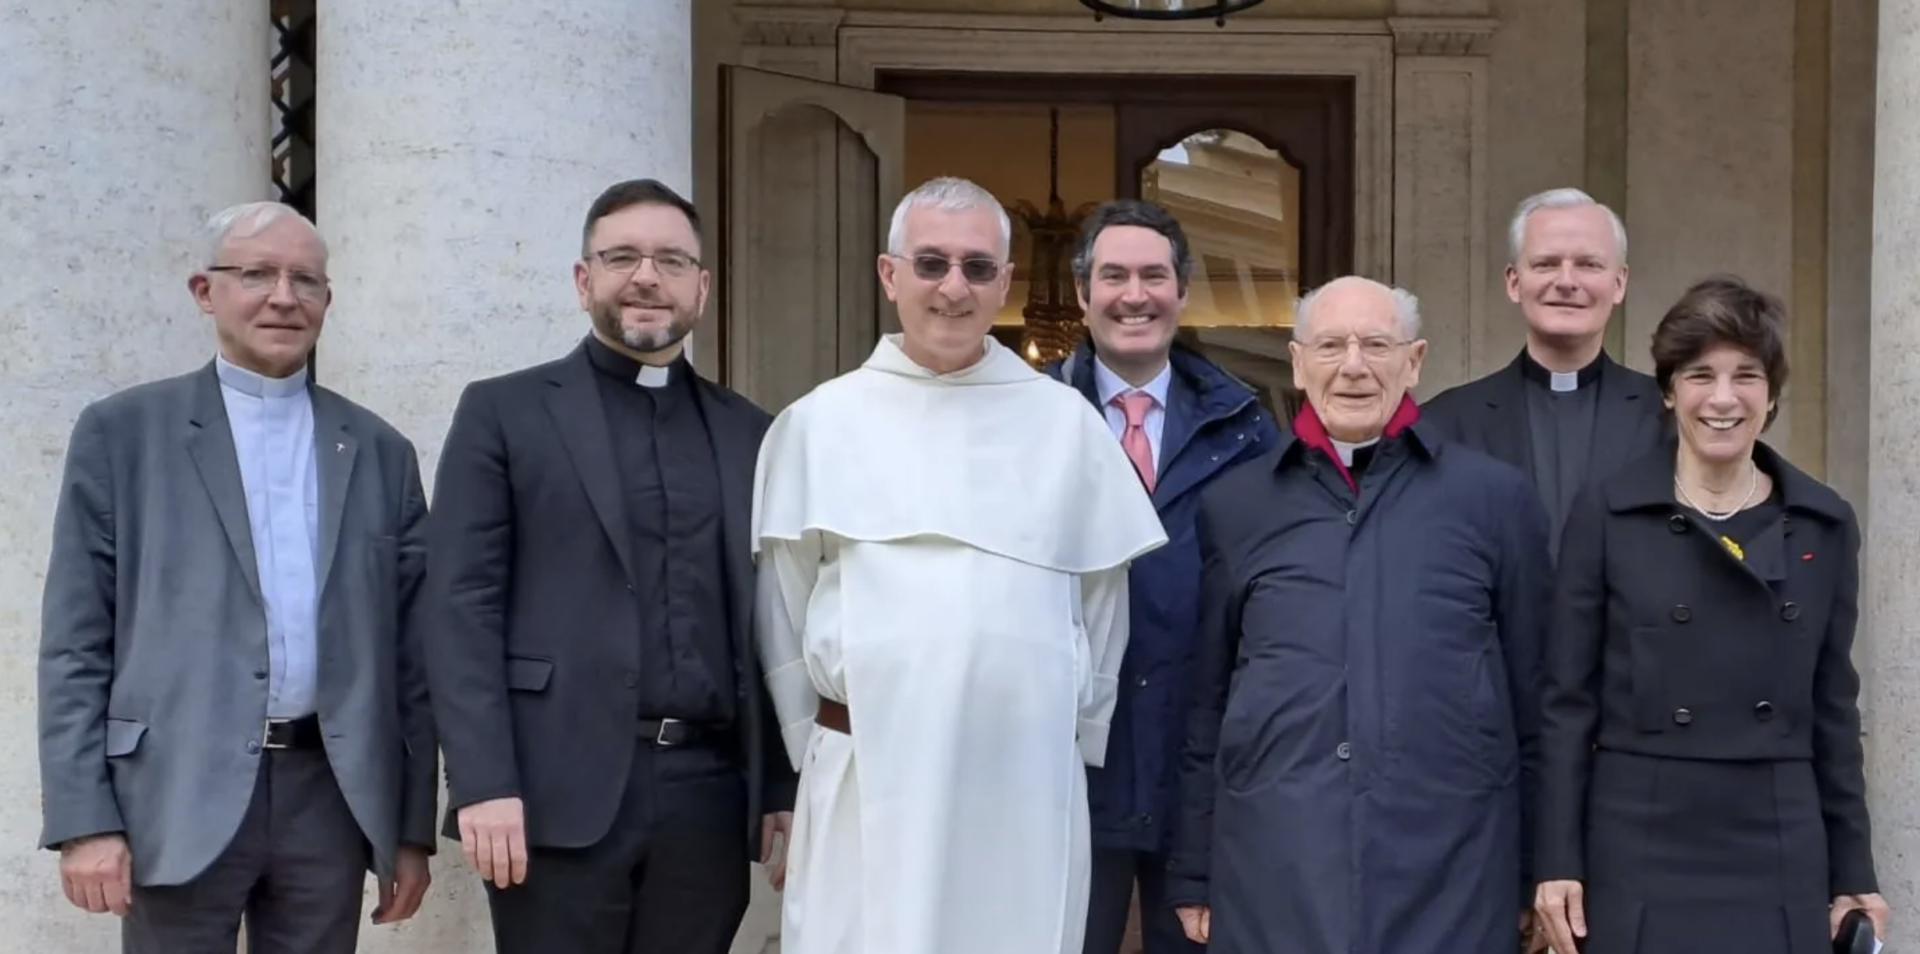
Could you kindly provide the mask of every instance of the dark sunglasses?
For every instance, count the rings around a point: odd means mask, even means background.
[[[992,283],[1000,274],[1001,264],[991,259],[981,258],[967,258],[956,263],[943,256],[926,254],[909,257],[915,277],[922,280],[936,282],[944,280],[953,266],[957,264],[964,280],[971,285],[982,285]],[[894,256],[899,259],[906,256]]]

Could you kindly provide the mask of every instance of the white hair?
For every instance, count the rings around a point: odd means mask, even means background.
[[[203,254],[206,268],[215,265],[227,241],[233,237],[245,238],[257,234],[278,220],[289,217],[295,218],[305,225],[320,245],[323,261],[327,256],[327,245],[316,225],[297,210],[280,202],[262,201],[239,204],[222,210],[211,217],[205,225]]]
[[[1001,243],[999,255],[1010,254],[1012,229],[1010,219],[1005,209],[991,192],[971,181],[955,177],[938,177],[921,184],[901,199],[892,214],[888,238],[888,252],[894,255],[904,255],[905,223],[908,212],[914,208],[929,208],[950,212],[990,209],[996,214]]]
[[[1417,297],[1405,289],[1395,286],[1389,286],[1367,279],[1357,279],[1386,291],[1391,300],[1397,325],[1404,338],[1410,341],[1419,338],[1421,321]],[[1298,341],[1305,336],[1303,331],[1309,323],[1311,311],[1323,292],[1339,280],[1315,288],[1296,301],[1294,311],[1293,337]]]
[[[1518,266],[1521,258],[1526,221],[1534,212],[1544,209],[1563,209],[1593,206],[1602,209],[1608,217],[1614,234],[1618,264],[1624,264],[1627,260],[1628,239],[1623,221],[1611,208],[1597,201],[1584,191],[1574,188],[1556,188],[1527,197],[1519,203],[1511,220],[1509,231],[1510,262]]]

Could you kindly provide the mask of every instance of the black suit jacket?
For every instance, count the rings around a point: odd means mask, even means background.
[[[630,771],[638,718],[640,627],[624,503],[597,382],[584,345],[561,360],[467,386],[458,402],[438,466],[429,530],[428,590],[437,614],[429,633],[430,676],[450,790],[445,835],[456,838],[458,808],[504,796],[523,799],[530,845],[579,848],[598,842],[609,831]],[[748,539],[753,472],[770,415],[732,391],[696,377],[697,399],[714,448],[720,484],[730,636],[735,660],[742,763],[748,793],[749,849],[757,859],[761,814],[790,809],[795,785],[750,637],[755,574]]]
[[[1593,747],[1675,759],[1732,760],[1812,760],[1826,824],[1829,872],[1833,895],[1876,891],[1865,796],[1857,675],[1850,659],[1858,613],[1860,535],[1853,510],[1840,496],[1759,444],[1754,458],[1774,479],[1784,510],[1782,518],[1745,543],[1738,558],[1723,546],[1709,522],[1687,514],[1673,501],[1674,445],[1668,444],[1582,491],[1571,511],[1557,569],[1555,609],[1544,656],[1541,805],[1537,865],[1540,880],[1584,878],[1585,807]]]
[[[1524,352],[1502,369],[1440,393],[1421,405],[1421,420],[1454,440],[1512,464],[1525,473],[1532,473],[1533,457],[1523,366]],[[1590,480],[1605,477],[1622,465],[1655,449],[1670,432],[1664,421],[1662,397],[1654,377],[1619,364],[1603,354],[1592,444],[1596,450]]]

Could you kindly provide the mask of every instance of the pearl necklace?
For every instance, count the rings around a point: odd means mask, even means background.
[[[1686,493],[1677,474],[1674,480],[1675,491],[1681,502],[1698,512],[1707,519],[1718,522],[1725,521],[1748,507],[1757,491],[1758,481],[1758,467],[1750,460],[1750,484],[1745,498],[1731,510],[1720,512],[1710,511],[1694,502]]]

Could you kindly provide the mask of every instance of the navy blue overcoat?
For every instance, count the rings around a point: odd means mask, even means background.
[[[1212,905],[1210,954],[1451,954],[1513,950],[1520,914],[1531,900],[1524,807],[1536,773],[1540,642],[1551,599],[1544,512],[1520,470],[1423,429],[1408,400],[1354,485],[1309,406],[1270,456],[1224,475],[1203,494],[1199,516],[1205,610],[1182,771],[1182,802],[1170,872],[1169,901]]]
[[[1170,818],[1177,800],[1179,759],[1191,686],[1191,662],[1200,615],[1200,558],[1195,528],[1200,490],[1231,467],[1255,459],[1276,445],[1279,429],[1250,387],[1194,351],[1176,344],[1170,359],[1172,371],[1157,483],[1151,495],[1169,543],[1137,560],[1130,569],[1130,634],[1103,768],[1090,769],[1088,793],[1092,842],[1097,847],[1163,852],[1169,849]],[[1049,375],[1076,388],[1098,408],[1094,354],[1085,342],[1071,356],[1048,367]]]

